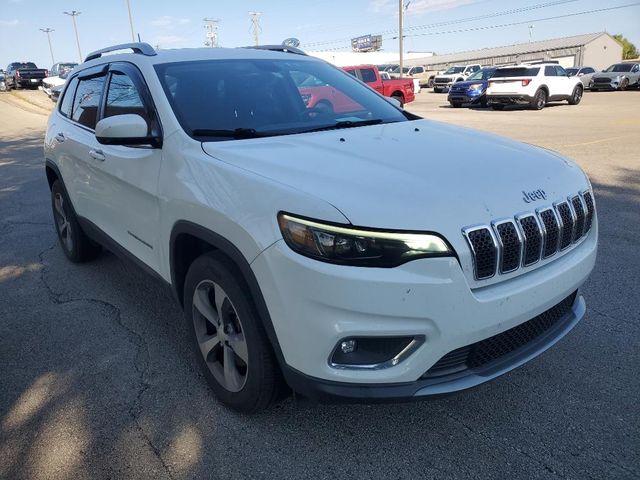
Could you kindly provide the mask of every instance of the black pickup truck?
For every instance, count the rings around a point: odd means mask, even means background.
[[[48,76],[48,70],[44,69],[40,69],[32,62],[15,62],[8,65],[5,75],[6,85],[7,89],[28,88],[36,88],[42,84],[42,80]]]

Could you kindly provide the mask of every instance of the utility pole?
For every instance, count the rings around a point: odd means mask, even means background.
[[[62,12],[65,14],[72,17],[73,24],[75,33],[78,51],[80,64],[81,62],[82,64],[83,60],[80,44],[77,26],[76,19],[77,16],[81,14],[81,12],[73,10],[70,12]]]
[[[52,46],[50,35],[51,31],[52,32],[56,30],[49,28],[40,28],[41,31],[47,34],[48,42],[51,56],[52,66],[55,62]]]
[[[404,4],[404,0],[399,0],[399,60],[399,75],[401,79],[403,76],[403,20],[405,7]]]
[[[204,44],[212,48],[218,47],[218,27],[219,19],[205,18],[202,20],[206,23],[205,27],[207,30],[206,35],[207,39]]]
[[[261,32],[260,21],[260,17],[262,14],[262,12],[249,12],[250,19],[252,24],[251,29],[252,27],[255,43],[257,47],[259,44],[259,33]]]
[[[528,26],[529,32],[529,42],[532,43],[532,31],[534,27],[534,25],[530,25]]]
[[[132,42],[136,42],[135,36],[133,23],[131,7],[130,0],[126,0],[128,11],[129,20],[131,32]]]

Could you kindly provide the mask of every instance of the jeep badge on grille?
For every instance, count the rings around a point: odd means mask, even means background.
[[[523,199],[525,203],[529,203],[533,202],[537,200],[542,200],[546,199],[546,194],[543,189],[539,189],[537,190],[528,192],[522,191],[523,195]]]

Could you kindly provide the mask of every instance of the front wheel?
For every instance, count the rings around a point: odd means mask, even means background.
[[[622,91],[626,90],[628,88],[629,84],[629,80],[626,78],[624,78],[621,83],[619,87],[619,90]]]
[[[546,105],[547,99],[547,95],[545,91],[541,89],[536,92],[536,93],[531,103],[531,108],[535,110],[542,110]]]
[[[196,259],[189,268],[186,278],[184,292],[184,311],[198,363],[216,396],[230,408],[248,413],[264,410],[279,398],[283,383],[276,359],[260,319],[245,285],[236,275],[232,264],[223,256],[208,252]]]
[[[51,199],[54,221],[59,241],[63,251],[69,260],[75,263],[80,263],[92,260],[98,256],[101,251],[101,247],[90,239],[82,230],[70,202],[65,190],[60,180],[55,180],[51,189]]]
[[[435,79],[431,78],[428,80],[427,87],[429,88],[433,88],[434,86],[434,80]]]
[[[571,96],[568,100],[569,105],[578,105],[580,102],[583,95],[583,88],[579,85],[577,85],[574,89],[574,90]]]

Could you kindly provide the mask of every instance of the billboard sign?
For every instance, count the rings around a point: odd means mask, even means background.
[[[382,35],[373,35],[369,34],[354,38],[351,40],[352,50],[355,52],[366,52],[377,51],[382,48]]]

